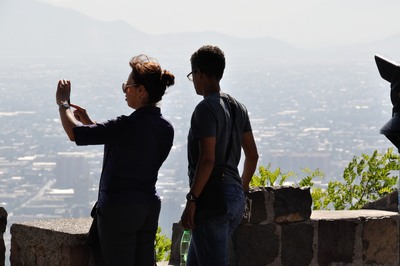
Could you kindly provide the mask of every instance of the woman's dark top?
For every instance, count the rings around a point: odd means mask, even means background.
[[[173,126],[162,116],[159,108],[155,107],[143,107],[133,112],[130,116],[121,116],[103,123],[99,123],[87,126],[79,126],[74,128],[75,139],[76,145],[92,145],[105,144],[104,151],[103,166],[100,181],[99,192],[97,206],[102,207],[114,205],[125,205],[135,202],[141,202],[151,200],[159,200],[155,187],[160,167],[167,157],[171,149],[173,143],[174,131]]]

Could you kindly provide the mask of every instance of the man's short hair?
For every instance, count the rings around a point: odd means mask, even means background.
[[[206,75],[215,77],[218,81],[222,78],[225,67],[225,56],[223,52],[219,47],[210,45],[205,45],[200,48],[192,55],[190,60],[191,62],[192,71],[198,70]]]

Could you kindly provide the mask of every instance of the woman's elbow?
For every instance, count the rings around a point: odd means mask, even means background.
[[[70,134],[67,134],[69,139],[71,140],[69,141],[75,142],[75,137],[73,133],[68,133]]]

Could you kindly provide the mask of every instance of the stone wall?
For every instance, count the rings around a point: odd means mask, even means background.
[[[247,204],[245,216],[235,235],[230,254],[231,265],[246,266],[287,265],[399,265],[399,215],[395,212],[376,210],[342,211],[315,211],[311,213],[311,197],[308,189],[291,188],[262,188],[252,191],[247,196]],[[11,265],[25,266],[48,265],[67,265],[71,266],[88,265],[94,265],[92,256],[86,244],[86,239],[92,218],[66,219],[43,220],[31,222],[18,223],[11,225]],[[182,229],[178,224],[173,224],[171,259],[168,265],[179,265],[179,246]]]
[[[246,212],[241,224],[236,232],[230,253],[231,265],[246,266],[285,265],[399,265],[399,215],[395,212],[376,210],[342,211],[315,211],[311,213],[311,197],[308,190],[297,188],[262,188],[248,194]],[[172,247],[170,265],[179,265],[179,243],[182,230],[179,224],[174,224],[173,228]]]
[[[10,229],[12,237],[11,240],[11,252],[10,257],[11,265],[26,266],[85,266],[94,264],[89,248],[86,244],[87,234],[91,224],[92,218],[80,218],[74,219],[58,219],[42,220],[27,222],[13,224]]]

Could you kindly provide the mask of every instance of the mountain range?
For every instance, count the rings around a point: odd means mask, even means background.
[[[231,58],[247,60],[249,64],[260,63],[320,62],[333,61],[340,61],[347,62],[365,60],[372,60],[374,54],[379,54],[394,58],[400,58],[400,33],[385,39],[345,46],[341,46],[312,49],[299,48],[279,40],[268,37],[258,38],[238,38],[215,32],[188,32],[157,35],[150,35],[143,32],[122,21],[104,22],[93,19],[71,9],[56,7],[52,5],[32,0],[0,0],[0,59],[51,57],[73,58],[92,57],[100,57],[131,56],[132,54],[145,53],[156,56],[171,56],[188,58],[191,53],[204,44],[212,44],[220,46]]]

